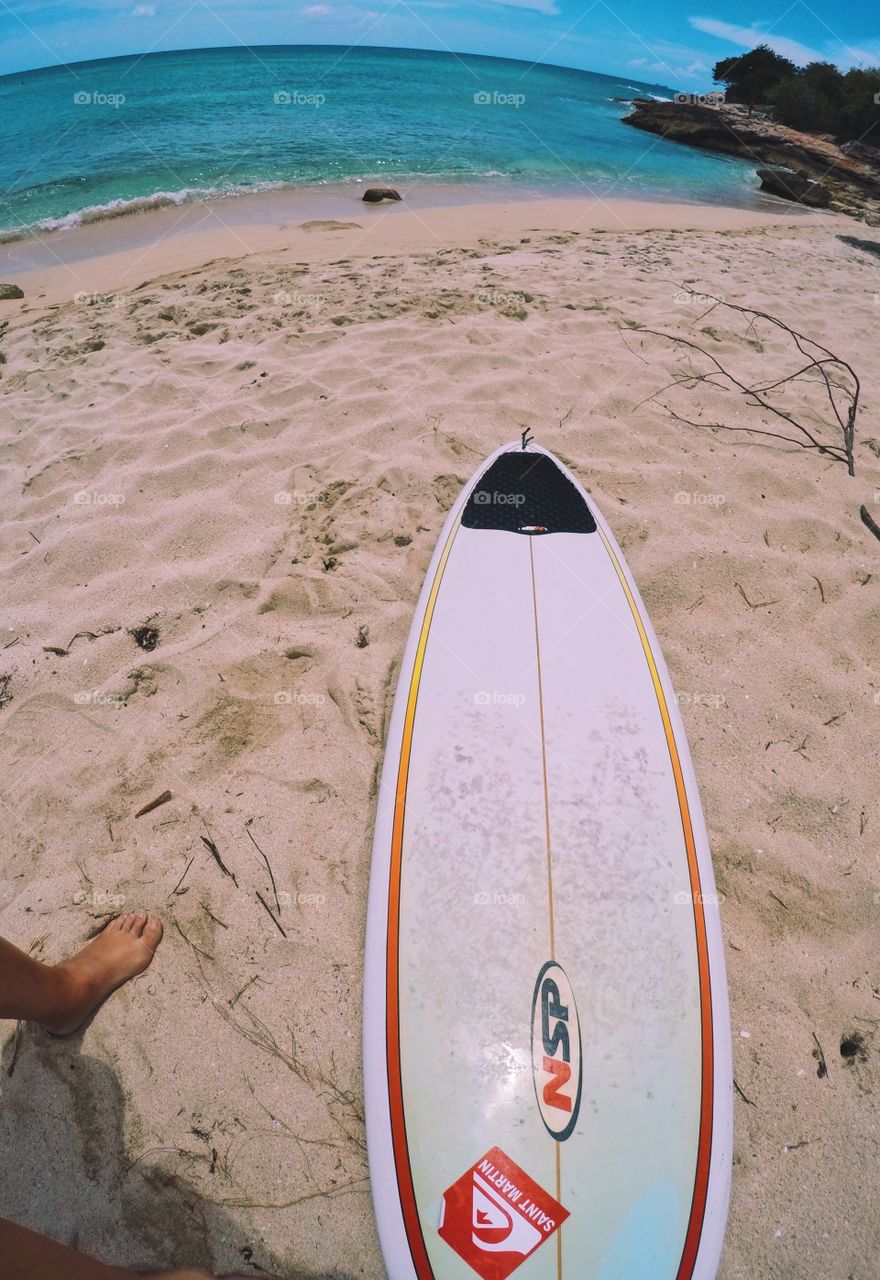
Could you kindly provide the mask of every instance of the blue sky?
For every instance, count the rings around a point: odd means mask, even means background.
[[[241,0],[0,0],[0,73],[127,53],[236,44],[361,44],[446,49],[550,62],[688,89],[710,88],[713,62],[764,42],[799,63],[819,58],[842,66],[880,65],[880,40],[876,0],[778,1],[778,7],[748,13],[737,0],[724,4],[688,0],[382,0],[271,0],[249,4]]]

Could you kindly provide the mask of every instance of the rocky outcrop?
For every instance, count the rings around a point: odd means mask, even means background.
[[[376,203],[384,201],[400,201],[401,199],[399,192],[391,188],[370,188],[365,191],[362,197],[363,202]]]
[[[757,174],[761,182],[761,189],[779,197],[817,208],[828,208],[831,202],[831,196],[827,188],[815,181],[790,169],[778,166],[758,169]]]
[[[756,112],[749,116],[745,107],[731,104],[715,107],[694,103],[639,99],[634,102],[634,110],[622,122],[637,128],[700,148],[736,156],[767,169],[786,169],[807,182],[817,183],[827,190],[829,208],[861,218],[873,225],[880,225],[880,157],[873,148],[841,146],[828,136],[806,134],[779,124]]]
[[[17,300],[25,298],[22,290],[19,286],[9,283],[0,283],[0,300]]]

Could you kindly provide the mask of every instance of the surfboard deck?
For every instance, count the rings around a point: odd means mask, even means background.
[[[514,1272],[519,1280],[711,1280],[720,1260],[728,1203],[732,1148],[732,1066],[722,938],[711,861],[692,765],[671,682],[634,580],[609,528],[574,476],[546,449],[514,442],[490,456],[463,490],[444,526],[419,599],[399,678],[378,801],[367,924],[364,1036],[367,1135],[373,1200],[385,1264],[391,1280],[504,1280]]]

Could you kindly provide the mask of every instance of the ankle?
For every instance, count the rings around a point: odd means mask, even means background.
[[[50,967],[51,982],[50,987],[51,1010],[46,1021],[57,1021],[79,1008],[84,1000],[89,998],[88,983],[86,977],[74,966],[66,961]]]

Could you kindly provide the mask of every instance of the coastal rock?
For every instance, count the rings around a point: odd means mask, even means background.
[[[0,283],[0,300],[18,300],[24,298],[24,294],[21,288],[15,284],[7,283]]]
[[[827,208],[831,202],[831,196],[828,190],[819,183],[804,175],[783,167],[758,168],[757,173],[761,183],[761,188],[771,194],[812,207]]]
[[[841,143],[840,149],[843,153],[865,161],[880,169],[880,148],[857,141],[850,141]]]
[[[369,188],[363,194],[362,199],[364,202],[377,203],[384,201],[400,201],[402,198],[397,190],[390,188]]]
[[[740,157],[768,168],[792,170],[800,177],[821,185],[829,195],[828,207],[874,224],[880,215],[880,164],[872,158],[873,148],[842,147],[829,137],[808,134],[777,123],[759,112],[749,113],[745,107],[735,104],[709,106],[701,103],[635,100],[633,112],[623,118],[623,123],[691,146]]]

